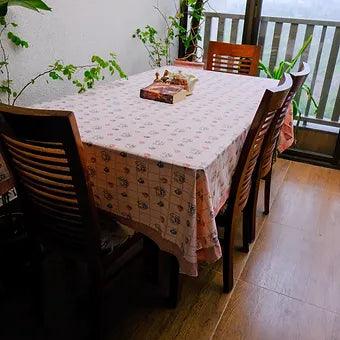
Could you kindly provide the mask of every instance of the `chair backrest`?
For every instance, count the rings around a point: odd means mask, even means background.
[[[292,80],[289,75],[285,75],[284,83],[271,90],[266,90],[250,127],[236,167],[232,182],[230,193],[230,203],[235,215],[236,213],[243,210],[247,203],[252,183],[252,176],[261,150],[262,144],[277,110],[282,106],[287,96],[292,85]]]
[[[273,119],[272,123],[270,127],[267,135],[263,143],[263,147],[261,151],[260,162],[259,169],[261,170],[259,174],[261,178],[268,174],[272,167],[273,156],[276,149],[281,129],[285,118],[288,112],[288,109],[295,95],[299,90],[308,76],[310,72],[310,68],[307,63],[303,63],[299,71],[291,74],[293,84],[283,105],[277,112]]]
[[[1,132],[1,143],[7,161],[13,173],[19,197],[23,197],[23,204],[24,212],[33,227],[38,227],[35,231],[41,239],[67,252],[83,252],[87,256],[89,251],[98,252],[100,247],[99,236],[99,230],[91,188],[87,184],[86,162],[83,153],[83,147],[73,112],[30,109],[4,105],[0,104]]]
[[[244,45],[234,44],[219,42],[210,41],[209,44],[206,67],[207,70],[230,73],[234,73],[239,74],[255,76],[258,74],[258,68],[260,56],[261,48],[260,46],[252,45]]]

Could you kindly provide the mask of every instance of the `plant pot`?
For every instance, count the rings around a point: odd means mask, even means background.
[[[184,59],[176,58],[173,63],[174,66],[181,67],[193,68],[200,69],[204,69],[204,63],[202,62],[189,61]]]

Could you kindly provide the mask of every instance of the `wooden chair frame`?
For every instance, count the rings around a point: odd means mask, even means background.
[[[258,76],[258,68],[261,50],[261,47],[256,45],[235,44],[220,42],[210,41],[207,57],[206,68],[208,70],[229,73],[240,74],[254,76]]]
[[[258,196],[260,181],[262,178],[265,182],[264,199],[265,204],[264,215],[269,213],[272,170],[274,155],[276,151],[281,129],[285,118],[288,112],[288,109],[296,93],[298,92],[308,76],[310,72],[310,68],[307,63],[303,63],[299,71],[295,73],[291,73],[291,77],[293,81],[293,84],[282,106],[277,112],[274,118],[267,134],[263,142],[263,146],[259,157],[259,161],[254,172],[254,178],[250,194],[248,209],[247,214],[248,218],[245,222],[245,228],[249,244],[255,240],[256,230],[256,217]]]
[[[87,262],[91,279],[92,310],[94,319],[93,338],[99,339],[101,335],[101,308],[102,292],[110,267],[135,242],[133,238],[120,247],[118,252],[103,256],[101,252],[100,227],[92,191],[88,179],[84,149],[73,112],[31,109],[11,106],[0,104],[1,129],[0,138],[5,158],[14,177],[18,194],[22,199],[23,210],[30,225],[31,233],[50,249],[70,258]]]
[[[284,83],[271,90],[267,89],[265,92],[249,130],[234,173],[231,186],[229,198],[228,198],[226,211],[217,218],[218,224],[224,228],[223,249],[223,292],[229,292],[233,287],[233,264],[234,238],[235,230],[238,226],[241,213],[242,211],[244,221],[248,218],[247,214],[248,210],[247,208],[254,170],[261,150],[263,141],[268,131],[276,112],[283,104],[292,85],[292,81],[290,75],[285,75]],[[243,229],[243,245],[247,244],[247,235]]]

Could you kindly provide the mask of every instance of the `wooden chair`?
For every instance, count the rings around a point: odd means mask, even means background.
[[[258,76],[258,68],[260,56],[261,48],[260,46],[252,45],[244,45],[234,44],[219,42],[210,41],[209,46],[207,58],[206,69],[208,70],[222,72],[231,73],[254,76]]]
[[[4,105],[0,105],[1,133],[1,141],[5,156],[14,176],[18,195],[22,199],[25,218],[29,223],[31,232],[52,252],[57,252],[63,256],[87,263],[92,284],[91,292],[93,299],[94,334],[92,338],[100,339],[100,316],[102,291],[110,275],[116,268],[116,263],[121,263],[127,251],[131,251],[131,246],[136,244],[136,233],[132,236],[110,220],[109,227],[104,227],[95,207],[91,188],[88,183],[83,147],[73,112],[41,110],[22,108]]]
[[[263,141],[268,131],[277,110],[282,106],[291,87],[292,83],[291,77],[287,75],[282,85],[278,86],[274,89],[270,90],[266,90],[251,125],[241,152],[240,157],[233,176],[230,193],[224,213],[220,213],[216,219],[218,225],[224,229],[224,235],[222,243],[223,251],[223,288],[224,292],[229,292],[233,287],[233,263],[234,241],[234,234],[239,222],[241,213],[243,212],[243,220],[247,219],[247,207],[249,195],[251,188],[253,174],[262,146]],[[244,230],[243,231],[243,245],[248,244]]]
[[[258,195],[260,181],[262,178],[265,182],[264,201],[265,205],[264,214],[269,214],[271,180],[273,161],[281,129],[289,107],[295,95],[300,89],[310,72],[310,66],[304,62],[299,72],[291,74],[293,84],[283,105],[277,112],[274,118],[267,134],[264,140],[262,149],[259,157],[259,161],[255,172],[254,181],[250,194],[249,202],[253,203],[248,206],[249,211],[247,213],[248,219],[245,221],[247,233],[249,238],[248,242],[251,243],[255,240],[256,216]]]
[[[4,160],[0,149],[0,195],[2,202],[2,207],[9,203],[9,192],[14,189],[14,181],[13,177],[7,167]]]

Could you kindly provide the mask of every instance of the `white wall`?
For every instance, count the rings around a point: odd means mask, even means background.
[[[175,9],[175,0],[46,0],[46,1],[54,11],[39,14],[17,7],[10,7],[7,21],[14,21],[20,25],[17,30],[21,37],[30,43],[29,49],[10,49],[11,69],[12,77],[17,85],[22,84],[38,73],[45,69],[52,62],[57,59],[61,59],[66,63],[81,64],[87,63],[92,54],[103,56],[108,56],[110,51],[114,51],[118,56],[121,66],[128,75],[143,71],[149,68],[147,53],[140,42],[132,38],[132,34],[137,27],[143,27],[147,24],[151,24],[161,31],[164,31],[164,21],[152,6],[157,3],[162,11],[167,15],[174,15]],[[40,80],[16,103],[20,105],[27,105],[60,97],[76,91],[67,81],[55,82],[51,81],[47,85],[45,80]]]

